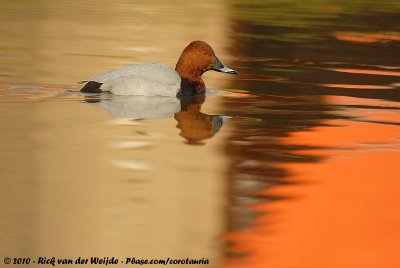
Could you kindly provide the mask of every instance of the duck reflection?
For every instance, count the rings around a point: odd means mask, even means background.
[[[111,94],[104,94],[89,95],[85,96],[85,102],[107,111],[111,116],[119,118],[144,119],[169,118],[173,116],[173,114],[180,111],[180,101],[175,97],[151,96],[122,96]]]
[[[201,105],[205,102],[206,96],[204,93],[191,96],[186,96],[181,98],[181,111],[176,113],[174,117],[178,122],[177,126],[181,131],[180,135],[186,139],[189,144],[201,145],[203,140],[213,137],[221,128],[223,124],[230,117],[226,116],[212,115],[205,114],[201,112]]]
[[[121,96],[105,93],[97,95],[86,95],[84,101],[92,105],[105,110],[113,117],[122,118],[130,118],[135,120],[144,119],[164,119],[174,117],[178,123],[177,126],[181,131],[180,135],[185,138],[188,144],[199,145],[204,144],[204,140],[213,137],[221,128],[224,122],[230,118],[229,116],[211,115],[205,114],[201,112],[201,108],[206,99],[206,94],[204,93],[191,96],[186,96],[179,98],[174,97],[152,96]]]

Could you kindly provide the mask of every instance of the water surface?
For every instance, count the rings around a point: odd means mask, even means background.
[[[3,1],[0,5],[0,28],[3,37],[0,41],[0,173],[1,193],[0,241],[1,257],[47,257],[70,258],[98,256],[149,258],[207,258],[211,267],[399,267],[398,251],[400,238],[399,192],[400,128],[399,5],[397,1],[224,1],[203,1],[198,3],[153,1],[144,3],[137,1],[34,1]],[[239,71],[238,77],[209,72],[205,76],[206,85],[211,89],[207,95],[180,101],[173,98],[121,98],[106,94],[81,94],[75,82],[120,66],[156,60],[172,66],[187,43],[198,39],[209,42],[226,65]]]

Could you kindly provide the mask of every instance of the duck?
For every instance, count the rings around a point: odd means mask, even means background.
[[[210,70],[230,74],[238,74],[238,72],[225,66],[218,58],[210,45],[203,41],[193,41],[183,50],[174,69],[167,65],[160,63],[146,63],[127,66],[105,73],[97,75],[89,79],[78,82],[85,85],[79,90],[84,93],[97,93],[108,92],[116,95],[131,96],[167,96],[169,97],[192,96],[206,91],[206,86],[201,76],[205,72]]]

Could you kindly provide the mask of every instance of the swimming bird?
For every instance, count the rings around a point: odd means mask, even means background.
[[[109,92],[118,95],[155,96],[189,96],[204,92],[206,88],[205,84],[201,77],[203,73],[209,70],[232,74],[237,74],[237,71],[224,66],[215,54],[210,45],[203,41],[193,41],[184,49],[176,65],[175,70],[167,65],[159,63],[147,63],[127,66],[103,74],[97,75],[89,79],[79,82],[86,83],[80,92],[93,93]]]

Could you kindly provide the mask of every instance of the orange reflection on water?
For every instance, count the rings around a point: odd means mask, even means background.
[[[273,188],[262,192],[267,195],[290,197],[277,201],[260,203],[252,209],[262,213],[251,228],[243,232],[231,234],[226,238],[234,243],[233,250],[237,252],[248,253],[241,257],[234,257],[227,260],[223,267],[270,267],[279,268],[294,267],[321,268],[354,267],[373,268],[380,267],[391,268],[400,267],[400,257],[398,253],[400,246],[400,181],[399,177],[400,145],[400,126],[341,120],[330,120],[325,122],[328,126],[317,127],[309,131],[302,131],[281,139],[282,143],[329,147],[334,149],[303,151],[296,153],[324,155],[323,161],[311,163],[289,163],[279,164],[289,175],[288,181],[294,183]]]
[[[385,100],[385,101],[375,99],[371,99],[352,97],[346,96],[330,95],[326,95],[325,94],[324,99],[327,103],[333,104],[348,105],[360,105],[369,106],[390,107],[395,107],[400,108],[400,103],[398,102]]]
[[[298,132],[287,138],[283,138],[282,141],[286,144],[298,144],[325,147],[336,149],[364,149],[361,147],[357,147],[363,144],[387,144],[394,145],[393,141],[400,138],[400,127],[395,125],[378,124],[366,122],[352,122],[344,120],[330,120],[323,123],[330,125],[330,126],[317,127],[312,129],[311,131]],[[321,153],[328,150],[322,150],[318,152]],[[359,168],[354,165],[355,170]],[[364,157],[368,157],[367,152]],[[320,163],[316,163],[318,166]]]
[[[346,84],[320,84],[320,86],[326,87],[337,88],[356,89],[392,89],[393,87],[394,86],[378,85],[364,85]]]
[[[345,116],[351,116],[358,119],[362,121],[368,121],[384,123],[400,123],[400,113],[399,111],[400,105],[398,102],[390,101],[385,101],[373,99],[367,99],[351,97],[341,96],[325,96],[324,99],[328,102],[332,104],[344,105],[344,107],[349,106],[348,108],[345,108],[340,111],[336,111],[337,114],[342,114]],[[361,108],[355,109],[350,107],[353,106],[358,106],[369,107],[367,108]],[[379,125],[375,125],[374,128],[380,129]],[[371,128],[371,125],[366,127]]]
[[[391,76],[400,76],[400,72],[393,71],[375,70],[360,69],[342,68],[327,68],[330,70],[340,72],[356,74],[376,75]]]
[[[338,31],[333,33],[333,34],[338,40],[354,42],[368,43],[372,43],[386,41],[400,41],[400,36],[391,34],[374,34],[350,32],[344,32]]]

